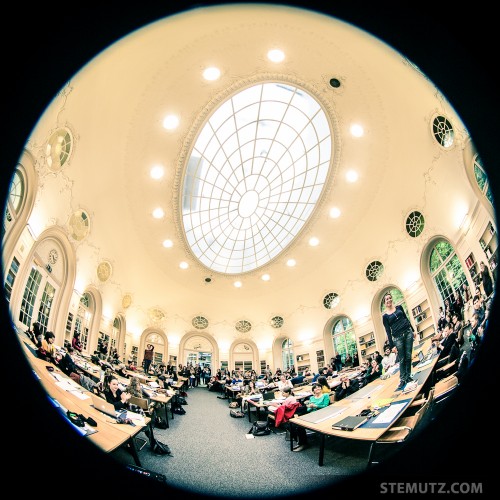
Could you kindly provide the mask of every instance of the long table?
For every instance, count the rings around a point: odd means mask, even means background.
[[[398,372],[386,379],[376,379],[347,398],[335,402],[325,408],[300,416],[296,415],[289,420],[292,430],[294,426],[299,426],[320,434],[320,444],[318,464],[322,467],[324,460],[324,450],[326,437],[331,436],[342,438],[369,441],[375,441],[394,424],[397,419],[412,403],[417,396],[431,379],[438,358],[436,354],[430,363],[415,371],[413,375],[418,385],[413,391],[406,393],[402,391],[395,391],[400,381]],[[382,424],[374,424],[368,423],[352,431],[333,429],[332,426],[347,416],[356,416],[363,410],[379,401],[386,401],[391,400],[387,412],[391,406],[395,409],[400,409],[399,413],[394,414],[392,409],[390,414],[393,418],[389,421]],[[290,440],[290,449],[293,450],[293,440]],[[386,420],[381,417],[380,422]]]
[[[125,424],[117,424],[116,420],[93,407],[90,393],[67,376],[52,364],[36,357],[32,353],[22,342],[27,357],[37,377],[49,396],[70,411],[92,418],[97,424],[95,433],[85,437],[106,452],[111,452],[124,445],[128,444],[136,465],[141,466],[134,437],[151,421],[148,417],[144,417],[144,425],[133,426]],[[58,380],[65,382],[58,384]],[[50,371],[46,367],[54,369]],[[72,389],[68,389],[71,385]]]

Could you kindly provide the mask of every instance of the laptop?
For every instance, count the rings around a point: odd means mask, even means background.
[[[416,366],[424,361],[425,357],[422,351],[423,350],[419,350],[417,354],[419,360],[412,362],[412,367],[416,367]]]
[[[117,417],[122,411],[115,410],[114,405],[108,402],[95,394],[91,393],[91,397],[93,402],[93,407],[98,410],[113,418],[117,418]]]
[[[268,391],[263,394],[263,400],[266,401],[273,400],[275,398],[274,391],[272,390],[270,391]]]

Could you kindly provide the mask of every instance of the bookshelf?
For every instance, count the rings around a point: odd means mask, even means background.
[[[317,352],[316,350],[316,355],[318,367],[318,371],[319,370],[325,366],[324,350],[318,350]]]
[[[498,262],[498,239],[496,230],[492,223],[493,222],[489,222],[486,227],[481,237],[479,242],[485,254],[488,264],[493,275],[494,281],[496,281],[497,266]]]
[[[261,360],[260,363],[260,374],[265,374],[266,372],[267,364],[265,360]]]
[[[477,284],[479,280],[479,265],[476,260],[472,252],[471,252],[465,261],[466,265],[471,277],[473,282],[477,285]]]
[[[373,331],[362,335],[359,338],[359,342],[361,358],[361,362],[364,361],[377,350],[375,338]]]
[[[420,340],[424,340],[434,335],[435,333],[435,327],[429,303],[428,299],[426,299],[412,309],[412,314]]]
[[[303,354],[301,354],[296,356],[297,366],[297,374],[301,374],[305,371],[310,369],[310,355],[307,353]]]

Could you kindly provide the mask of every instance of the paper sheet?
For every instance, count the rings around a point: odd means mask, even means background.
[[[407,403],[403,402],[401,403],[394,403],[387,409],[374,419],[373,422],[375,424],[387,424],[392,422],[402,410],[406,407]]]

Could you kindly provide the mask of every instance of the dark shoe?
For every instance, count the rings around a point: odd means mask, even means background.
[[[402,391],[404,388],[406,384],[406,382],[400,382],[400,383],[396,389],[396,391]]]
[[[307,446],[308,445],[300,445],[294,448],[293,449],[294,452],[300,452],[304,450]]]

